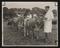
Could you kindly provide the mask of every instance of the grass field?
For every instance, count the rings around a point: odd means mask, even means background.
[[[57,40],[57,26],[55,25],[53,25],[53,31],[51,35],[52,39],[49,39],[53,41],[49,43],[45,43],[44,40],[41,39],[44,38],[44,33],[42,32],[40,32],[40,36],[39,40],[34,40],[27,37],[25,39],[22,32],[15,32],[15,29],[11,28],[9,28],[6,22],[3,22],[3,41],[4,45],[56,45],[55,40]]]

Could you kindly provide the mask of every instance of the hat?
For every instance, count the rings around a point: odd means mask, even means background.
[[[49,6],[45,6],[45,8],[49,8]]]

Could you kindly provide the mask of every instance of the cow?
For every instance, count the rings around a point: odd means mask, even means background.
[[[25,17],[24,24],[24,36],[28,36],[30,32],[30,35],[34,36],[34,30],[36,22],[36,18],[34,17],[28,18],[30,17],[26,18]],[[32,33],[32,34],[31,35],[31,33]],[[33,37],[32,36],[32,38],[33,38]]]
[[[20,29],[22,24],[23,26],[24,18],[23,16],[17,16],[19,17],[15,17],[13,18],[8,20],[8,25],[15,27],[13,28],[16,29],[17,33],[19,31],[19,27]]]
[[[14,23],[13,19],[9,19],[7,22],[7,26],[8,24],[11,28],[12,27]]]
[[[20,16],[18,19],[18,24],[17,27],[18,25],[18,29],[20,32],[24,30],[24,16]]]
[[[36,31],[37,33],[37,40],[39,37],[39,33],[41,29],[43,29],[44,24],[43,21],[43,17],[45,16],[40,15],[42,16],[36,16],[38,15],[34,16],[30,18],[29,17],[24,20],[24,36],[30,35],[28,34],[31,33],[32,35],[32,40],[34,37]]]

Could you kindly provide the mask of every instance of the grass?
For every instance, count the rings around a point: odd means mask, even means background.
[[[8,27],[6,22],[3,22],[3,38],[4,42],[3,40],[4,45],[56,45],[56,43],[54,41],[57,40],[57,30],[56,25],[53,25],[53,31],[51,35],[52,39],[49,39],[53,41],[52,42],[48,43],[45,43],[44,40],[40,39],[43,38],[44,38],[44,33],[42,32],[40,32],[40,36],[39,40],[34,40],[27,37],[24,37],[22,32],[16,32],[14,28],[10,28],[9,25]]]

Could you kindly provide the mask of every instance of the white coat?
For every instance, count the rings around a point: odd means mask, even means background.
[[[44,32],[48,33],[52,32],[52,19],[54,19],[53,13],[52,10],[50,10],[46,13],[45,18],[46,18],[48,19],[44,21]]]

